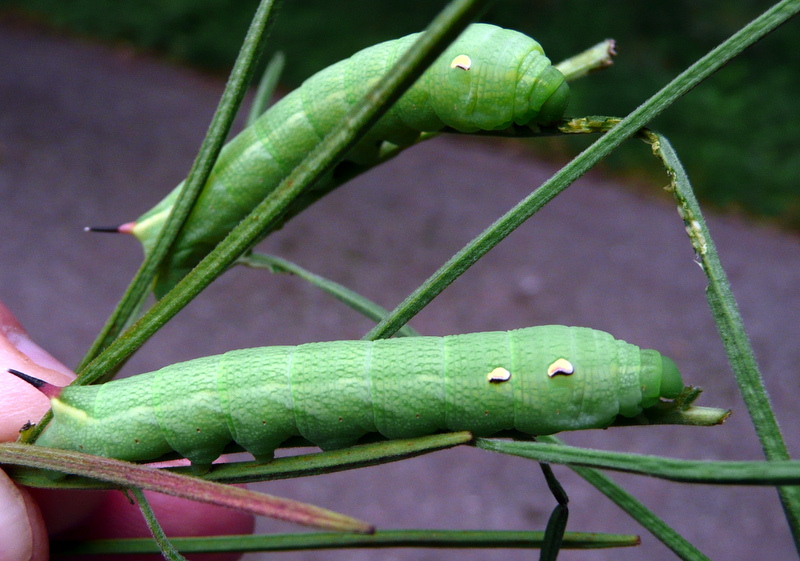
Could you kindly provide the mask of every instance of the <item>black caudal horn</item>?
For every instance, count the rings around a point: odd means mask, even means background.
[[[136,222],[129,222],[116,226],[90,226],[84,227],[84,231],[89,232],[110,233],[114,233],[131,234]]]
[[[8,368],[7,372],[14,375],[28,383],[37,389],[47,397],[51,399],[57,397],[63,388],[50,383],[46,381],[24,373],[15,369]]]

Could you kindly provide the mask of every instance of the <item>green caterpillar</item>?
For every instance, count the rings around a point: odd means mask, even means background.
[[[277,186],[280,182],[368,90],[406,51],[419,34],[414,34],[368,48],[312,76],[299,88],[277,103],[224,147],[195,208],[168,259],[159,272],[155,288],[158,298],[166,293],[238,224],[250,210]],[[377,165],[388,147],[404,148],[418,141],[422,132],[434,132],[448,126],[463,132],[503,129],[513,124],[526,125],[548,124],[562,117],[568,101],[569,91],[563,75],[550,62],[537,42],[521,33],[485,24],[473,24],[451,45],[346,157],[346,161],[362,166]],[[179,186],[162,201],[135,221],[114,230],[132,233],[140,240],[146,253],[151,250],[178,194]],[[315,191],[337,181],[332,175],[315,184]]]
[[[468,430],[481,437],[513,429],[532,436],[609,426],[618,415],[632,417],[664,398],[677,398],[684,386],[674,362],[653,350],[643,350],[600,331],[582,327],[542,326],[503,332],[490,332],[440,337],[418,337],[370,341],[338,341],[240,350],[168,366],[158,371],[94,386],[67,387],[51,399],[54,416],[36,444],[134,461],[154,460],[174,450],[202,471],[233,441],[262,461],[271,460],[274,450],[290,437],[300,436],[325,450],[350,446],[367,433],[378,433],[390,439],[420,436],[440,431]]]

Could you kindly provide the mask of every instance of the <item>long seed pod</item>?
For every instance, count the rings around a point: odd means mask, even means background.
[[[299,88],[277,103],[224,147],[194,210],[167,261],[159,271],[155,289],[156,297],[162,296],[192,268],[257,204],[268,195],[368,90],[406,51],[419,34],[414,34],[368,48],[312,76]],[[449,127],[465,132],[503,129],[513,124],[532,125],[551,123],[563,116],[570,92],[563,76],[550,62],[537,42],[521,33],[486,24],[474,24],[468,28],[435,62],[347,156],[346,161],[365,168],[380,163],[386,152],[409,146],[418,140],[423,132],[434,132]],[[179,187],[133,223],[123,225],[117,230],[135,234],[149,253],[177,197]],[[336,178],[328,177],[315,184],[315,190],[323,189]]]
[[[684,386],[675,363],[653,350],[643,350],[600,331],[582,327],[540,326],[504,332],[489,332],[439,337],[419,337],[369,341],[339,341],[239,350],[168,366],[160,370],[95,386],[69,386],[51,399],[54,416],[36,444],[134,461],[153,460],[174,450],[203,470],[233,441],[262,461],[270,460],[274,450],[290,437],[299,436],[326,450],[349,446],[370,432],[392,439],[420,436],[442,431],[468,430],[481,437],[509,429],[536,435],[609,426],[618,415],[632,417],[664,398],[677,398]]]

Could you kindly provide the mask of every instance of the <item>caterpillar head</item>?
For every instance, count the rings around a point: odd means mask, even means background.
[[[426,87],[446,90],[447,95],[432,96],[431,101],[436,107],[436,114],[447,125],[463,132],[474,132],[478,130],[496,130],[506,128],[512,124],[525,125],[547,124],[562,118],[568,102],[569,88],[562,73],[551,65],[538,42],[521,33],[485,24],[473,24],[445,52],[425,76]]]
[[[684,387],[681,375],[675,363],[669,358],[652,349],[641,349],[641,355],[642,369],[640,373],[640,380],[642,384],[642,406],[646,408],[651,406],[658,402],[659,398],[673,399],[679,396]]]

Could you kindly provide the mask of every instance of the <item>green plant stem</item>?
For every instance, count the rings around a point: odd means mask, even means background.
[[[616,54],[615,50],[615,42],[611,39],[607,39],[590,48],[555,65],[555,66],[565,77],[568,82],[581,78],[593,72],[604,69],[613,64],[613,58]]]
[[[362,315],[377,322],[388,314],[388,310],[340,284],[313,273],[287,260],[274,256],[253,252],[239,259],[238,263],[253,268],[267,269],[274,273],[284,273],[296,276],[321,289]],[[398,331],[397,335],[404,336],[419,336],[420,334],[406,324]]]
[[[246,121],[246,126],[250,126],[256,120],[268,109],[270,100],[278,84],[279,79],[285,65],[285,55],[281,52],[276,52],[270,60],[259,83],[257,90]]]
[[[594,469],[576,466],[569,466],[572,470],[602,493],[623,510],[684,561],[711,561],[708,557],[701,552],[692,544],[668,525],[642,503],[604,474]]]
[[[459,276],[515,229],[584,173],[623,142],[632,136],[676,100],[705,79],[732,58],[800,11],[800,0],[783,0],[736,33],[691,66],[621,121],[618,125],[599,139],[566,165],[535,191],[465,246],[401,303],[383,320],[365,335],[365,340],[389,337],[431,301]]]
[[[138,313],[150,289],[158,267],[170,250],[189,215],[211,171],[228,134],[251,79],[256,63],[262,52],[267,35],[267,27],[273,20],[273,10],[276,0],[262,0],[256,12],[207,133],[173,209],[152,250],[146,257],[117,306],[78,367],[79,376],[75,383],[81,385],[94,382],[103,374],[113,375],[113,369],[109,368],[103,372],[83,372],[89,363],[111,344]]]
[[[142,490],[137,488],[131,488],[130,491],[136,499],[155,542],[158,547],[161,554],[170,561],[186,561],[186,558],[181,555],[170,541],[166,535]]]
[[[473,444],[479,448],[524,457],[542,462],[615,470],[685,483],[725,485],[800,485],[800,460],[770,461],[726,461],[686,460],[664,457],[594,450],[540,442],[527,442],[477,438]]]
[[[668,140],[662,135],[649,131],[643,131],[643,135],[651,143],[654,153],[661,158],[672,180],[671,188],[677,202],[696,256],[708,280],[706,296],[741,393],[766,458],[779,461],[788,460],[790,457],[775,416],[747,334],[727,277],[685,170]],[[800,554],[800,487],[780,487],[778,491],[797,549]]]
[[[326,533],[261,535],[246,535],[194,538],[171,538],[172,544],[185,553],[284,551],[353,548],[394,548],[399,547],[432,548],[540,548],[544,539],[544,532],[528,531],[421,530],[385,530],[369,535]],[[58,541],[51,544],[52,553],[60,555],[69,555],[153,553],[158,551],[153,541],[148,539],[121,539],[117,540],[99,540],[76,542]],[[564,537],[562,549],[592,549],[635,546],[639,544],[639,538],[634,535],[601,534],[568,532]]]
[[[222,483],[244,483],[320,475],[393,462],[468,443],[473,439],[470,432],[460,432],[439,434],[408,439],[391,440],[359,445],[343,449],[277,458],[267,463],[260,463],[253,461],[215,464],[209,472],[200,476],[204,480]],[[38,470],[22,468],[11,468],[10,474],[14,480],[23,485],[40,488],[77,489],[109,489],[117,486],[82,477],[68,477],[55,481]],[[191,466],[163,468],[172,473],[192,475]],[[3,450],[0,446],[0,459]]]
[[[636,499],[604,475],[591,468],[609,469],[687,483],[738,485],[800,485],[800,461],[769,462],[727,461],[718,462],[686,460],[584,449],[561,445],[558,439],[546,436],[539,438],[541,442],[513,442],[476,438],[475,447],[552,463],[565,464],[605,494],[684,560],[708,560],[695,547],[662,521]]]

